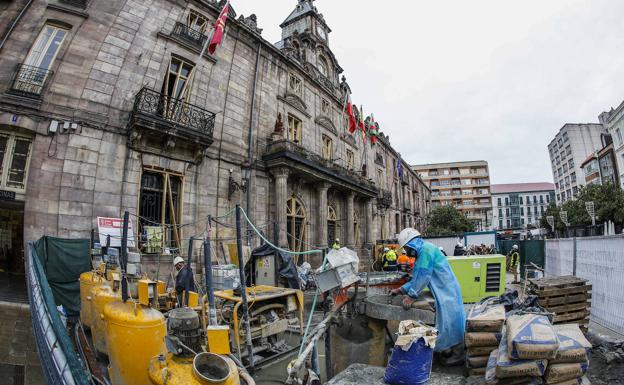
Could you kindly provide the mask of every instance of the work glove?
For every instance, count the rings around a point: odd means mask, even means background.
[[[391,290],[389,294],[392,296],[402,295],[403,293],[401,288],[399,288]]]
[[[402,305],[405,310],[409,310],[414,302],[415,302],[415,300],[408,296],[406,296],[403,298]]]

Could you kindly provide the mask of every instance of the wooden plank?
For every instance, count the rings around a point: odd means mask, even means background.
[[[556,314],[573,312],[574,311],[579,311],[586,310],[590,308],[590,304],[586,302],[580,302],[582,303],[568,304],[563,305],[559,306],[547,307],[546,308],[548,311]]]
[[[545,307],[559,305],[575,303],[582,302],[589,302],[592,296],[591,293],[583,293],[577,294],[565,295],[557,297],[548,297],[540,298],[539,301],[540,305]]]
[[[582,278],[577,277],[573,276],[563,276],[559,277],[547,278],[531,279],[529,280],[532,286],[539,288],[537,289],[552,288],[563,288],[571,286],[581,286],[587,283],[588,281]]]
[[[588,310],[584,310],[584,311],[569,313],[560,314],[556,314],[554,318],[554,323],[561,323],[565,322],[566,323],[570,322],[574,320],[582,319],[587,317],[591,314]]]
[[[580,286],[574,286],[566,288],[557,288],[538,290],[533,290],[533,292],[541,298],[551,297],[564,295],[569,294],[585,293],[592,290],[592,285],[590,284]]]

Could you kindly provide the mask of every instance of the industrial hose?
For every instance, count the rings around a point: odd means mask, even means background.
[[[256,385],[255,381],[248,373],[241,371],[239,371],[239,374],[242,380],[248,385]]]

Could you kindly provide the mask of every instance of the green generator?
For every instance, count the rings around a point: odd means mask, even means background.
[[[471,256],[448,257],[449,264],[458,280],[461,290],[464,303],[474,303],[486,297],[504,295],[505,288],[506,257],[501,255],[477,255]]]

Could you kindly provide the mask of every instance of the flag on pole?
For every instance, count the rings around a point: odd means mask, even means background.
[[[363,143],[366,144],[367,138],[365,125],[364,120],[364,115],[363,106],[361,106],[360,109],[360,119],[358,127],[361,130]]]
[[[377,141],[377,137],[379,133],[379,125],[376,121],[375,123],[374,115],[372,114],[368,117],[367,117],[365,122],[366,128],[371,139],[371,147],[375,145]]]
[[[229,0],[223,8],[218,18],[215,23],[214,28],[208,47],[208,52],[212,55],[216,50],[218,46],[223,42],[224,32],[229,12]]]
[[[403,173],[402,159],[400,153],[399,156],[397,163],[397,173],[400,181],[403,182],[404,178],[404,171]]]
[[[346,92],[345,111],[347,113],[348,117],[348,129],[350,134],[352,134],[356,131],[357,125],[357,121],[354,112],[354,107],[351,101],[351,98],[349,92]]]

